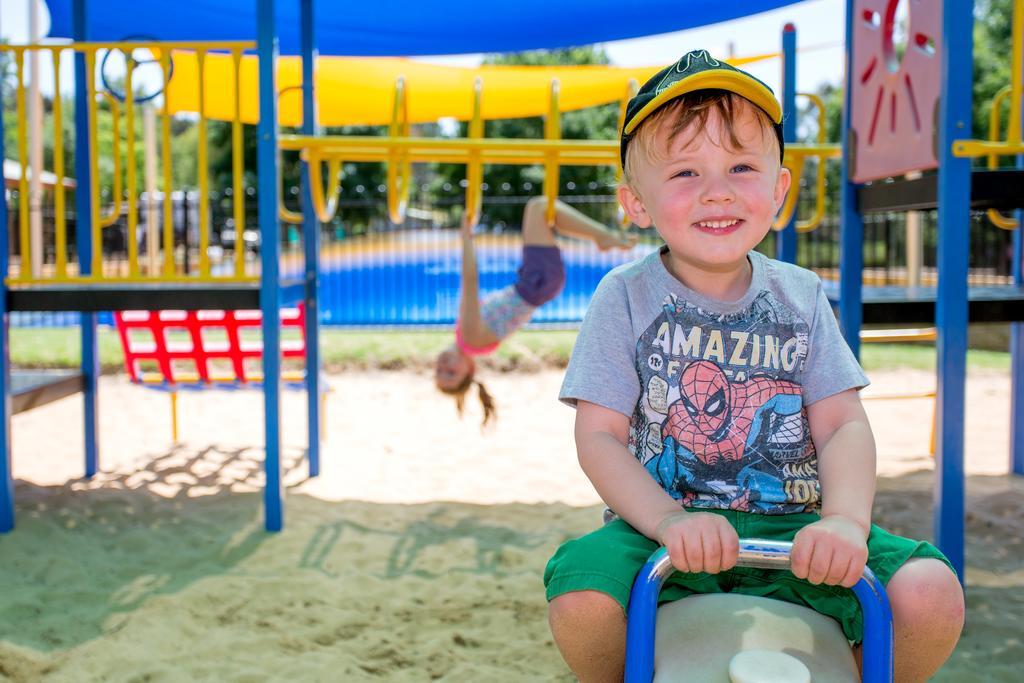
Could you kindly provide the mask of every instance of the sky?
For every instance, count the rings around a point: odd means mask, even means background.
[[[789,21],[796,25],[798,50],[802,51],[797,60],[797,87],[800,92],[816,91],[823,82],[838,84],[842,78],[845,0],[805,0],[800,3],[741,19],[699,28],[648,37],[602,43],[613,64],[620,66],[664,65],[674,62],[688,50],[700,48],[709,50],[712,54],[726,56],[731,53],[738,57],[780,51],[782,27]],[[1,0],[0,5],[0,35],[15,43],[28,42],[28,0]],[[781,60],[771,60],[743,67],[780,93]],[[476,66],[483,57],[478,54],[440,57],[423,57],[422,61],[451,65]],[[49,21],[44,2],[39,0],[43,33],[47,30]],[[67,76],[62,69],[62,82],[72,83],[69,63]],[[52,85],[41,79],[43,91],[52,91]]]

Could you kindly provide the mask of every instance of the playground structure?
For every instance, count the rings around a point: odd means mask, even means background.
[[[204,97],[208,90],[204,62],[228,68],[234,79],[232,116],[233,215],[236,235],[245,230],[241,136],[245,66],[254,66],[244,52],[258,46],[261,110],[264,114],[275,106],[274,61],[259,42],[79,42],[68,45],[8,45],[16,66],[18,120],[24,123],[26,104],[24,66],[31,51],[50,52],[58,89],[61,55],[70,49],[76,66],[75,128],[89,133],[79,138],[75,159],[79,190],[75,195],[78,220],[74,241],[77,262],[68,259],[70,242],[63,208],[66,202],[63,139],[54,140],[55,263],[34,273],[28,222],[26,173],[19,179],[19,260],[11,261],[7,244],[0,241],[0,259],[4,260],[5,311],[82,311],[83,364],[80,378],[85,404],[85,475],[97,473],[99,461],[96,427],[96,313],[100,311],[158,311],[261,310],[263,340],[267,485],[264,495],[266,529],[278,531],[283,523],[278,413],[281,378],[280,306],[302,301],[305,311],[305,351],[310,477],[319,473],[319,414],[318,291],[318,221],[329,221],[337,207],[338,172],[342,161],[372,161],[388,163],[388,211],[395,224],[404,221],[413,163],[428,161],[466,164],[468,177],[466,213],[479,216],[483,164],[543,164],[544,189],[550,213],[557,197],[559,169],[562,165],[619,165],[617,141],[561,140],[559,81],[550,81],[544,140],[483,139],[483,85],[474,87],[469,139],[433,139],[409,137],[409,100],[404,79],[395,82],[390,137],[316,136],[309,116],[303,124],[304,135],[278,135],[273,117],[259,116],[258,134],[260,261],[257,275],[241,247],[219,264],[210,259],[208,136]],[[106,214],[101,206],[97,141],[97,98],[106,98],[116,126],[123,117],[126,149],[135,149],[135,119],[140,101],[131,84],[141,60],[126,58],[123,93],[97,87],[96,69],[113,50],[130,56],[137,50],[150,50],[167,86],[179,51],[193,54],[197,69],[199,223],[197,267],[187,268],[187,253],[178,259],[170,203],[164,201],[162,235],[149,234],[143,255],[138,238],[139,180],[133,163],[125,163],[125,186],[113,182],[114,205]],[[304,213],[288,211],[281,200],[276,170],[279,151],[299,152],[304,162]],[[299,280],[282,279],[278,221],[303,224],[303,277]],[[103,259],[103,232],[123,211],[127,217],[127,267]],[[161,139],[163,187],[172,187],[169,95],[163,102]],[[0,530],[13,529],[13,483],[8,454],[4,461]],[[801,166],[806,155],[837,155],[838,146],[788,145],[786,163]],[[303,112],[314,112],[311,48],[308,44],[303,66]],[[26,168],[28,135],[19,123],[18,156]],[[622,107],[636,89],[636,79],[629,79],[622,91]],[[54,120],[59,127],[62,117],[60,98],[54,98]],[[115,180],[120,156],[115,146]],[[785,212],[792,216],[796,207],[793,201]],[[328,178],[323,179],[322,164],[328,165]],[[303,32],[312,41],[312,25]],[[5,430],[0,443],[8,443]]]
[[[973,1],[953,0],[915,7],[909,18],[907,50],[900,60],[893,43],[896,1],[847,0],[847,65],[843,119],[840,278],[838,289],[831,293],[847,343],[858,354],[862,323],[935,323],[938,355],[936,474],[934,500],[934,534],[938,545],[964,579],[964,387],[966,372],[967,327],[969,322],[1011,322],[1011,472],[1024,475],[1024,383],[1020,379],[1024,357],[1024,279],[1021,274],[1021,230],[1014,232],[1014,286],[967,288],[969,210],[986,210],[999,227],[1010,228],[1010,221],[995,212],[1023,208],[1019,189],[1022,178],[1021,97],[1024,86],[1024,1],[1014,0],[1007,138],[1002,141],[970,141]],[[863,287],[862,213],[928,209],[938,210],[938,287]],[[997,156],[1017,156],[1018,169],[971,170],[970,158],[985,157],[991,169]],[[881,182],[914,170],[913,176]],[[936,111],[933,125],[928,125],[930,111]],[[901,154],[894,156],[889,151],[897,145]],[[937,168],[935,175],[918,173]]]
[[[136,225],[138,191],[134,163],[126,166],[127,203],[122,208],[117,200],[113,214],[102,214],[98,181],[96,65],[100,51],[131,50],[139,43],[83,43],[85,26],[78,26],[80,40],[71,47],[76,69],[75,129],[88,134],[76,136],[75,173],[79,190],[75,194],[77,221],[74,239],[77,263],[68,263],[69,238],[64,220],[64,152],[62,135],[54,139],[55,205],[55,265],[49,272],[31,272],[31,241],[28,236],[26,177],[21,175],[19,242],[21,258],[16,268],[9,268],[7,233],[0,237],[0,274],[4,280],[3,311],[81,311],[82,369],[78,376],[85,403],[85,476],[92,477],[98,470],[96,312],[114,310],[260,310],[263,359],[266,452],[265,525],[268,530],[280,530],[283,520],[280,451],[279,394],[281,383],[281,306],[301,301],[312,314],[305,316],[305,385],[310,398],[308,460],[310,477],[319,472],[320,373],[316,287],[317,232],[307,225],[307,266],[303,280],[283,281],[280,275],[280,239],[274,190],[260,194],[261,244],[259,275],[247,274],[244,249],[236,250],[231,269],[220,263],[216,273],[209,258],[208,175],[200,172],[199,254],[196,272],[185,272],[176,261],[169,202],[165,202],[163,254],[158,253],[158,240],[148,239],[147,267],[139,256]],[[103,258],[102,227],[125,208],[128,216],[128,270],[106,268]],[[3,473],[0,489],[0,531],[9,531],[14,526],[13,483],[10,470],[9,421],[0,425]],[[55,85],[60,89],[60,58],[67,46],[28,46],[12,46],[18,82],[17,103],[20,122],[25,120],[24,66],[27,52],[41,49],[53,53]],[[170,49],[181,48],[203,52],[215,46],[238,56],[255,42],[213,43],[162,43],[160,63],[166,80],[171,72]],[[134,149],[135,94],[132,87],[133,61],[127,60],[123,108],[128,149]],[[242,216],[241,168],[241,122],[234,125],[235,216]],[[163,176],[165,187],[171,187],[170,117],[163,117]],[[260,159],[260,172],[268,189],[276,186],[276,156]],[[206,162],[206,123],[200,117],[198,155],[200,169]],[[54,392],[37,376],[32,385],[36,402]],[[18,137],[19,156],[25,168],[27,137],[22,129]],[[260,132],[277,133],[272,116],[261,118]],[[63,114],[59,97],[54,99],[54,119],[59,130]],[[9,385],[6,371],[0,381],[9,416]],[[6,334],[0,342],[5,368],[8,355]],[[0,218],[6,225],[6,203],[0,209]],[[263,87],[260,92],[273,93],[273,87]]]
[[[401,223],[408,197],[412,164],[424,161],[459,163],[467,166],[466,211],[473,216],[479,209],[478,181],[483,163],[540,164],[545,168],[545,194],[553,207],[560,165],[617,164],[618,142],[559,140],[560,85],[551,84],[544,140],[498,140],[482,138],[482,112],[486,83],[474,89],[469,139],[410,138],[406,81],[395,83],[390,136],[369,138],[317,136],[313,76],[314,39],[311,1],[302,2],[303,135],[278,135],[276,118],[274,1],[259,0],[257,16],[260,108],[258,142],[261,251],[259,276],[248,275],[237,253],[230,275],[201,260],[196,275],[180,272],[166,249],[156,270],[136,265],[126,276],[103,271],[94,138],[82,136],[76,156],[76,179],[92,191],[76,193],[78,215],[90,217],[76,230],[78,265],[58,264],[53,278],[9,267],[6,236],[0,238],[0,273],[5,279],[4,313],[15,310],[77,310],[83,312],[83,382],[86,408],[86,475],[97,469],[95,311],[177,309],[261,309],[265,353],[266,527],[278,531],[283,523],[279,452],[280,304],[303,299],[307,312],[307,390],[309,394],[310,474],[315,475],[319,362],[317,351],[317,221],[334,214],[339,163],[343,161],[372,161],[388,163],[388,206],[392,219]],[[936,530],[937,542],[963,576],[963,393],[967,321],[1002,320],[1013,321],[1013,470],[1024,475],[1024,380],[1019,379],[1024,349],[1019,229],[1016,234],[1015,286],[997,291],[967,290],[965,225],[970,207],[1001,212],[1018,208],[1020,171],[971,172],[967,158],[1024,154],[1020,131],[1022,39],[1019,19],[1013,37],[1014,78],[1009,91],[1011,115],[1006,142],[966,141],[970,105],[971,1],[947,0],[942,5],[942,31],[912,23],[913,45],[934,58],[889,66],[894,0],[882,5],[848,1],[847,8],[848,55],[882,55],[863,82],[876,76],[899,82],[901,69],[938,69],[940,98],[937,109],[937,175],[896,182],[863,184],[870,179],[924,169],[930,164],[918,160],[904,169],[870,165],[872,145],[857,149],[855,161],[852,145],[881,139],[860,116],[884,122],[914,120],[913,148],[920,152],[932,137],[920,110],[896,109],[900,100],[876,95],[876,108],[854,109],[852,80],[865,75],[850,69],[844,117],[842,256],[839,290],[834,295],[848,344],[858,351],[862,322],[936,321],[939,356]],[[937,290],[862,290],[861,212],[939,208],[939,284]],[[281,280],[277,159],[280,150],[300,153],[305,164],[302,219],[305,259],[302,282]],[[83,92],[75,107],[77,130],[93,130],[96,90],[92,75],[97,50],[139,47],[153,43],[75,43],[76,73]],[[0,426],[3,474],[0,502],[0,532],[13,528],[13,489],[9,456],[9,422]],[[787,165],[797,173],[807,157],[835,157],[839,151],[835,146],[795,144],[795,117],[786,117]],[[797,230],[810,230],[814,221],[797,222],[792,202],[778,222],[778,257],[793,261]],[[784,31],[785,74],[782,98],[785,112],[795,112],[795,30]],[[161,43],[161,64],[169,71],[169,50],[228,50],[234,59],[255,44]],[[76,29],[76,40],[88,39],[82,2],[75,2],[83,22]],[[68,235],[58,227],[58,253],[66,253]],[[126,89],[125,119],[130,118],[131,87]],[[9,415],[9,385],[4,374],[2,388]],[[6,337],[0,340],[0,355],[7,361]],[[1016,17],[1024,17],[1021,0],[1015,0]],[[16,55],[40,46],[19,46]],[[135,194],[128,180],[129,205]],[[1012,220],[998,213],[1005,228]],[[128,248],[138,261],[138,246]],[[284,220],[299,222],[294,212]]]

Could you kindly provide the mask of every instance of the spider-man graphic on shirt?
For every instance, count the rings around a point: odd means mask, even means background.
[[[792,316],[769,296],[759,297],[747,311],[728,317],[709,318],[705,312],[672,299],[638,343],[638,367],[645,391],[644,410],[634,415],[630,444],[654,479],[685,506],[777,513],[813,508],[818,502],[816,453],[810,440],[799,382],[806,349],[807,325]]]

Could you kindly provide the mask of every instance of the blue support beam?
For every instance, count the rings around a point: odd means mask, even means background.
[[[850,95],[854,76],[852,72],[853,58],[853,26],[858,19],[855,15],[854,0],[846,0],[846,61],[841,141],[842,146],[840,190],[840,286],[839,321],[845,340],[855,355],[859,358],[862,317],[863,225],[856,201],[856,186],[851,180],[850,160],[854,151],[850,139],[851,121],[851,104]]]
[[[969,138],[971,134],[972,108],[973,0],[943,0],[943,38],[937,155],[938,161],[938,245],[937,250],[938,284],[936,309],[938,377],[937,396],[938,409],[936,463],[933,516],[936,544],[952,563],[962,582],[964,575],[964,440],[965,392],[968,308],[967,304],[971,173],[971,160],[953,156],[952,147],[955,140]]]
[[[87,71],[84,53],[76,52],[74,56],[75,90],[75,174],[77,185],[75,195],[76,219],[76,240],[80,273],[84,275],[92,274],[92,264],[93,252],[91,219],[92,207],[90,152]],[[81,367],[83,378],[85,477],[92,477],[98,470],[99,463],[98,442],[98,391],[99,363],[96,313],[82,313],[80,317],[81,349]],[[88,0],[73,0],[73,38],[75,42],[88,41],[86,14]]]
[[[1010,326],[1011,379],[1010,416],[1010,471],[1017,475],[1024,475],[1024,375],[1024,322],[1013,322]],[[1012,241],[1012,276],[1014,284],[1018,286],[1024,285],[1024,219],[1024,209],[1015,212],[1018,229],[1013,232]],[[1024,168],[1024,155],[1017,155],[1017,168]]]
[[[1010,426],[1010,469],[1013,474],[1024,475],[1024,322],[1015,322],[1010,325],[1011,377]],[[1012,243],[1013,253],[1012,266],[1013,283],[1018,286],[1024,285],[1024,234],[1024,227],[1019,227],[1013,232]],[[1024,226],[1024,210],[1017,210],[1016,217],[1018,226]],[[1018,157],[1018,167],[1024,168],[1024,157]]]
[[[13,530],[15,517],[14,508],[14,492],[10,436],[11,420],[11,392],[9,366],[9,347],[6,279],[8,275],[9,257],[8,231],[0,228],[0,534]],[[0,196],[0,226],[9,226],[6,189],[0,189],[4,194]],[[0,160],[5,159],[3,116],[0,114]],[[0,82],[0,102],[3,102],[2,82]]]
[[[791,23],[787,23],[783,30],[782,42],[783,62],[783,138],[786,144],[795,143],[797,139],[797,127],[798,111],[796,105],[796,27]],[[796,213],[795,209],[790,219],[783,229],[776,233],[776,259],[789,263],[796,263],[797,253]],[[799,177],[794,177],[789,193],[799,193]]]
[[[320,327],[319,320],[319,273],[320,223],[313,208],[308,162],[302,165],[303,236],[305,268],[306,348],[306,372],[308,445],[307,454],[309,477],[319,476],[320,466],[320,424],[321,362],[319,342]],[[315,64],[317,56],[313,10],[313,0],[300,0],[302,69],[303,134],[311,136],[317,134],[317,117],[315,93]]]
[[[278,49],[277,31],[275,21],[275,0],[257,0],[257,48],[259,63],[259,99],[260,113],[257,131],[258,195],[258,219],[261,237],[261,261],[260,304],[262,314],[265,432],[265,468],[266,478],[264,496],[265,527],[267,531],[280,531],[283,526],[283,499],[284,491],[282,477],[280,421],[281,360],[280,327],[280,261],[281,243],[277,202],[279,177],[277,141],[277,93],[275,71]]]

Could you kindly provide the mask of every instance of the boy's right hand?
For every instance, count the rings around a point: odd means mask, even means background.
[[[713,574],[733,568],[737,563],[739,542],[738,534],[725,518],[717,514],[702,512],[688,512],[681,510],[666,515],[656,527],[656,540],[666,547],[673,565],[678,571],[694,573],[701,572]]]

